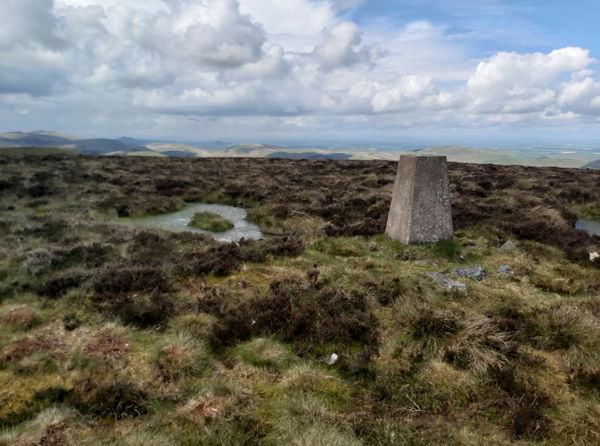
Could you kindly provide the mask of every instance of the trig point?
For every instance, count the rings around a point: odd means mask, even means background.
[[[453,236],[453,229],[447,167],[447,160],[445,156],[429,156],[401,155],[394,187],[393,195],[387,223],[386,233],[389,237],[407,244],[430,243],[448,239]]]

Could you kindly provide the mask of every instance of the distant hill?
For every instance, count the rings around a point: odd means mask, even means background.
[[[0,134],[0,147],[49,147],[67,149],[77,153],[94,155],[115,152],[129,153],[132,152],[146,152],[152,150],[142,145],[130,143],[112,139],[88,139],[46,131],[38,131],[34,132],[15,132]]]
[[[135,152],[147,152],[150,150],[145,146],[127,143],[118,140],[108,139],[84,139],[75,141],[71,144],[67,144],[66,148],[70,149],[79,153],[92,155],[105,154],[112,152],[122,152],[126,153]]]
[[[575,157],[546,157],[532,158],[518,157],[503,151],[490,149],[476,149],[458,146],[450,146],[446,147],[437,147],[414,151],[423,154],[434,154],[447,156],[448,161],[455,162],[486,164],[511,165],[521,165],[543,167],[548,167],[552,166],[556,167],[577,168],[582,167],[585,162],[583,158]]]
[[[197,154],[196,154],[192,152],[173,150],[169,150],[171,151],[166,151],[161,153],[167,156],[186,157],[197,157]]]
[[[138,139],[129,137],[121,137],[116,139],[116,141],[118,141],[129,144],[140,145],[144,145],[152,141],[142,140]]]
[[[0,147],[60,147],[68,144],[72,144],[79,140],[77,138],[53,132],[41,131],[36,132],[15,132],[0,134]]]
[[[72,152],[89,155],[126,156],[211,157],[283,158],[292,159],[377,160],[397,160],[401,153],[437,154],[445,156],[452,162],[546,167],[551,166],[573,168],[600,168],[600,160],[590,162],[590,155],[572,151],[523,149],[505,150],[451,146],[434,147],[409,151],[397,149],[391,144],[383,144],[377,147],[361,144],[337,146],[315,144],[308,146],[276,146],[267,144],[237,143],[221,141],[191,142],[173,142],[161,140],[144,140],[124,136],[117,139],[101,138],[86,138],[49,131],[37,131],[33,132],[13,132],[0,134],[0,150],[4,147],[33,147],[66,149]]]
[[[596,160],[596,161],[591,162],[583,166],[584,168],[595,169],[600,169],[600,160]]]
[[[51,155],[72,156],[76,156],[77,154],[69,150],[60,148],[44,147],[0,147],[0,156],[18,156],[27,155],[46,156]]]
[[[223,150],[225,156],[236,156],[259,157],[266,157],[275,151],[283,150],[282,148],[276,147],[270,145],[262,144],[237,144],[235,145],[229,146]]]
[[[267,158],[274,158],[297,159],[325,159],[342,160],[346,160],[351,159],[352,155],[345,153],[324,153],[302,152],[289,152],[281,151],[279,152],[274,152],[267,155]]]
[[[458,162],[475,163],[510,164],[519,164],[518,160],[502,151],[492,150],[483,150],[457,146],[451,146],[447,147],[437,147],[415,151],[421,154],[434,154],[447,156],[449,161]]]

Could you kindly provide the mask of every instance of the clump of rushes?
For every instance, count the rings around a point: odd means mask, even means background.
[[[202,212],[200,213],[196,213],[188,224],[188,226],[212,232],[223,232],[233,228],[235,226],[231,222],[218,215],[208,212]]]

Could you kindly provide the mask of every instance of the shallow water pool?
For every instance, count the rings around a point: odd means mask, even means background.
[[[265,237],[258,226],[246,220],[247,214],[246,210],[242,208],[217,204],[195,203],[190,203],[182,210],[172,213],[153,216],[134,218],[128,218],[127,221],[135,225],[150,228],[159,229],[176,232],[195,232],[209,235],[216,240],[226,242],[230,242],[239,240],[243,238],[248,239],[260,239]],[[234,228],[224,232],[215,233],[188,226],[194,214],[200,212],[208,212],[216,214],[230,221],[234,224]]]
[[[576,222],[575,228],[578,229],[582,229],[589,233],[589,234],[596,235],[600,236],[600,221],[586,220],[580,220]]]

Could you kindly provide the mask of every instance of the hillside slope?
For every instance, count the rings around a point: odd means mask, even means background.
[[[595,444],[600,432],[600,395],[597,384],[600,373],[600,263],[590,261],[589,251],[600,251],[600,239],[572,229],[577,207],[600,210],[600,171],[450,163],[450,174],[456,235],[453,240],[423,246],[404,246],[387,238],[383,233],[396,169],[395,162],[227,158],[5,157],[0,154],[0,445],[43,444],[338,444],[349,445],[444,444]],[[206,235],[142,229],[116,217],[169,212],[185,206],[185,200],[226,203],[248,207],[248,218],[270,233],[283,234],[260,241],[216,242]],[[430,278],[432,271],[466,284],[466,291],[449,290]],[[487,272],[479,281],[462,277],[455,267],[482,266]],[[508,238],[518,247],[511,252],[498,249]]]
[[[600,160],[596,160],[596,161],[591,162],[583,166],[585,168],[596,169],[600,169]]]
[[[132,152],[146,152],[151,150],[144,146],[112,139],[101,138],[93,139],[87,139],[53,132],[43,131],[35,132],[16,132],[0,134],[0,148],[5,147],[41,147],[64,148],[82,154],[105,154],[113,152],[120,152],[124,154]]]
[[[42,156],[54,155],[65,156],[75,156],[75,153],[67,149],[56,148],[50,147],[0,147],[0,156],[29,156],[33,155]]]

